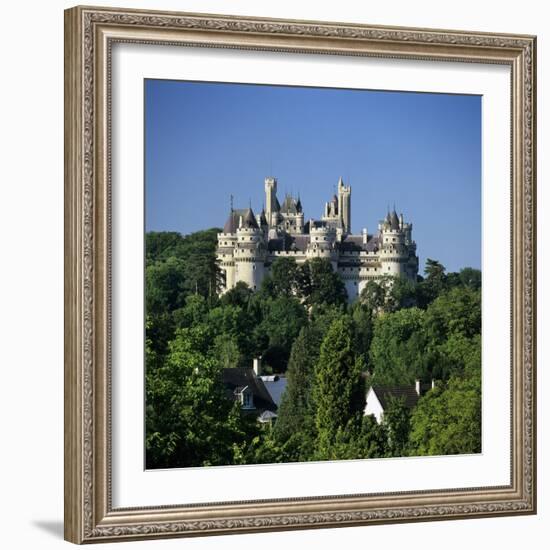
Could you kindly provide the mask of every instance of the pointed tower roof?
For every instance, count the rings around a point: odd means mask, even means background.
[[[297,212],[297,207],[296,200],[289,194],[285,195],[285,199],[281,208],[281,211],[288,214],[296,214]]]
[[[395,209],[394,209],[391,214],[390,219],[390,225],[392,230],[398,230],[399,228],[399,220],[396,212]]]
[[[268,225],[265,213],[265,209],[263,207],[262,210],[260,214],[260,226],[263,227]]]
[[[251,208],[249,207],[246,211],[245,215],[243,217],[243,227],[250,228],[258,229],[259,227],[253,212]]]
[[[225,233],[236,233],[237,223],[235,212],[232,208],[222,231]]]

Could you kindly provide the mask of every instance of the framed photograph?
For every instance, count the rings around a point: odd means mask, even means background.
[[[80,543],[527,514],[536,513],[535,353],[536,305],[535,89],[536,37],[529,36],[101,8],[74,7],[65,11],[65,539]]]

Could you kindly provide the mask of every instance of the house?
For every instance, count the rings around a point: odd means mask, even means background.
[[[403,400],[404,404],[408,409],[412,409],[416,406],[418,399],[430,389],[434,387],[434,381],[427,385],[420,382],[420,380],[416,380],[415,384],[407,385],[375,385],[371,386],[367,393],[364,415],[374,415],[378,423],[383,422],[384,413],[387,409],[392,399],[399,399]]]
[[[278,375],[266,376],[261,376],[261,358],[255,358],[252,368],[226,368],[222,370],[222,381],[231,399],[240,402],[242,410],[256,415],[259,423],[266,424],[271,424],[277,419],[277,410],[286,386],[286,378]]]

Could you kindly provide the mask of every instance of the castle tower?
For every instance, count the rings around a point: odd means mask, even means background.
[[[273,177],[266,177],[264,181],[266,201],[265,199],[265,214],[269,229],[276,225],[277,199],[276,195],[277,191],[277,179]]]
[[[398,217],[395,209],[390,213],[389,211],[381,225],[381,239],[382,241],[380,251],[381,275],[400,276],[408,276],[407,263],[409,259],[409,253],[405,245],[406,233],[403,228],[403,222]]]
[[[342,178],[340,176],[338,183],[338,212],[341,220],[343,232],[345,234],[351,233],[351,186],[345,186]]]
[[[236,230],[236,245],[234,254],[235,272],[234,278],[235,284],[240,281],[244,282],[253,290],[258,290],[264,275],[264,267],[266,256],[266,249],[264,237],[264,232],[259,226],[251,208],[240,213]]]

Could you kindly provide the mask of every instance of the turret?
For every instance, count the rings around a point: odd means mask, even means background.
[[[338,211],[341,221],[344,234],[347,234],[351,232],[351,186],[345,186],[342,178],[340,176],[338,183]]]
[[[276,195],[277,191],[277,179],[273,177],[266,177],[264,181],[265,193],[266,200],[265,202],[266,218],[269,228],[270,228],[276,225],[276,215],[278,203]]]
[[[388,212],[384,220],[381,225],[381,245],[380,249],[381,275],[401,276],[404,275],[408,276],[407,264],[409,259],[409,253],[405,245],[406,234],[403,228],[404,224],[402,215],[400,220],[394,208],[392,212]]]
[[[239,221],[236,233],[235,268],[235,282],[241,281],[246,283],[251,289],[255,290],[259,288],[264,275],[264,266],[266,251],[264,232],[260,227],[250,207],[245,211],[241,211],[239,217]]]

